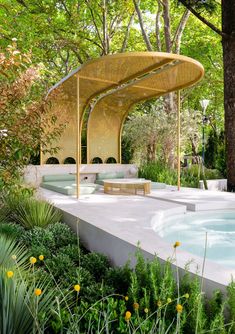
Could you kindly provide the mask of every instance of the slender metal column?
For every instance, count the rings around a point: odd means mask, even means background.
[[[44,164],[43,163],[43,159],[42,154],[43,156],[42,150],[42,146],[40,143],[40,165]]]
[[[180,182],[181,172],[180,155],[180,127],[181,123],[180,118],[180,110],[181,106],[180,99],[180,89],[177,93],[177,178],[178,178],[177,182],[178,192],[180,189]]]
[[[80,190],[80,136],[81,138],[80,131],[80,116],[79,99],[80,101],[79,94],[79,77],[77,74],[77,117],[76,122],[77,122],[76,141],[76,175],[77,189],[76,194],[78,199],[79,198]]]

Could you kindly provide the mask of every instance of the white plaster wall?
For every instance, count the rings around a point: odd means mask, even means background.
[[[63,174],[76,173],[76,165],[69,164],[65,165],[50,165],[44,164],[46,165],[30,165],[26,167],[24,174],[24,181],[28,184],[37,187],[39,186],[42,180],[42,176],[47,175]],[[123,171],[126,178],[137,177],[138,169],[136,165],[132,164],[80,164],[80,174],[81,172],[80,178],[81,182],[86,177],[89,182],[94,182],[96,177],[96,173],[107,172],[118,172]]]

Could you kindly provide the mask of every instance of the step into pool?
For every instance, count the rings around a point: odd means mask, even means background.
[[[168,218],[164,218],[153,226],[156,233],[165,240],[173,244],[176,240],[181,242],[180,249],[201,257],[204,257],[205,240],[207,231],[207,239],[206,258],[224,266],[235,269],[235,210],[233,211],[215,211],[186,213],[181,215]]]

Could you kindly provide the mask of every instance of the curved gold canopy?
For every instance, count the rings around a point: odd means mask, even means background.
[[[188,57],[168,53],[148,52],[132,52],[106,56],[87,62],[71,73],[55,85],[49,92],[59,87],[64,96],[55,102],[56,111],[65,113],[68,117],[69,123],[58,144],[62,148],[57,157],[61,164],[67,156],[76,157],[77,152],[76,143],[77,130],[76,123],[79,109],[79,124],[81,129],[85,109],[90,105],[90,111],[87,130],[87,162],[90,163],[94,157],[100,157],[104,163],[110,157],[115,158],[117,162],[121,162],[120,140],[123,122],[132,105],[140,101],[164,95],[170,92],[180,90],[194,84],[202,78],[204,73],[204,69],[200,63]],[[48,157],[44,156],[44,161]]]

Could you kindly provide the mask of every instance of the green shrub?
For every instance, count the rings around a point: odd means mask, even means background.
[[[76,267],[78,268],[73,268],[73,270],[71,274],[70,272],[69,283],[73,285],[78,284],[81,286],[81,290],[80,295],[83,296],[85,295],[85,291],[84,288],[89,286],[95,283],[95,281],[93,275],[87,270],[81,267]]]
[[[18,219],[17,210],[21,202],[26,201],[24,200],[29,198],[31,197],[27,194],[17,193],[18,194],[12,193],[8,193],[4,192],[1,194],[0,201],[0,223],[3,222],[14,222],[18,223]]]
[[[89,285],[84,289],[82,298],[87,302],[91,304],[91,305],[98,301],[99,300],[109,295],[110,295],[114,294],[114,290],[112,286],[109,286],[101,282],[97,283],[98,282],[94,282],[94,283]]]
[[[143,165],[139,168],[139,176],[150,180],[154,182],[161,182],[165,183],[169,185],[177,185],[177,170],[171,169],[163,164],[158,162],[153,162],[155,163],[150,163]],[[203,179],[202,170],[201,166],[193,165],[187,168],[181,168],[181,185],[186,187],[199,188],[199,181]],[[204,168],[205,178],[209,180],[210,179],[218,179],[223,177],[219,171],[215,169],[211,170],[211,169]]]
[[[82,250],[81,249],[78,245],[74,244],[69,244],[66,246],[62,247],[58,249],[58,253],[61,253],[69,256],[72,261],[77,265],[81,264],[80,263],[80,259],[83,254]]]
[[[1,223],[0,226],[0,234],[2,234],[6,236],[7,237],[15,238],[19,238],[24,232],[24,231],[23,227],[14,223]]]
[[[110,266],[110,264],[108,259],[105,255],[94,252],[92,252],[85,255],[81,258],[81,266],[89,271],[94,277],[96,281],[97,282],[101,282],[102,280],[105,276],[107,271]]]
[[[57,222],[61,220],[61,214],[58,209],[55,209],[52,205],[45,201],[32,198],[30,193],[14,194],[8,194],[4,193],[1,197],[0,208],[0,222],[14,222],[19,223],[23,226],[28,229],[32,228],[35,226],[45,227],[46,226]]]
[[[78,244],[78,238],[74,232],[72,231],[68,225],[61,223],[57,222],[59,223],[52,224],[48,226],[47,231],[50,233],[52,233],[54,239],[55,247],[58,248],[69,245],[70,244]]]
[[[50,259],[45,259],[45,263],[46,267],[51,272],[55,279],[60,281],[68,277],[68,272],[74,271],[75,269],[75,263],[71,260],[69,256],[65,254],[60,253],[56,255],[53,255]]]
[[[84,289],[95,283],[93,275],[87,270],[81,267],[76,267],[75,263],[71,260],[69,256],[65,254],[59,253],[51,258],[44,261],[45,265],[44,267],[56,281],[60,283],[61,287],[67,289],[71,289],[75,284],[79,284],[82,288],[81,295],[84,295]]]
[[[18,204],[16,211],[17,219],[19,223],[27,229],[31,229],[36,226],[41,227],[45,227],[51,224],[55,224],[61,220],[61,215],[60,211],[47,202],[42,200],[26,199]]]
[[[139,177],[142,178],[148,179],[154,182],[162,182],[171,185],[177,184],[177,174],[176,170],[170,169],[163,164],[158,162],[153,162],[155,163],[148,163],[141,166],[140,165],[139,172]]]
[[[42,254],[46,258],[50,258],[54,255],[61,251],[61,248],[68,247],[65,251],[65,254],[74,255],[70,257],[73,260],[77,255],[78,250],[81,248],[78,248],[78,238],[68,226],[62,223],[55,223],[45,228],[39,227],[34,227],[33,229],[25,231],[20,238],[20,241],[28,247],[32,256],[38,256]],[[70,250],[70,254],[69,253],[69,245],[74,245],[74,247]],[[72,254],[74,250],[76,253]]]
[[[127,295],[127,293],[130,283],[131,274],[131,270],[129,266],[127,265],[126,265],[122,267],[117,267],[111,268],[107,271],[104,280],[104,282],[108,285],[113,287],[115,293],[118,293],[123,295]]]
[[[233,277],[232,280],[230,284],[228,285],[227,289],[228,299],[229,313],[230,318],[233,322],[232,327],[232,333],[235,333],[235,283]]]
[[[31,230],[25,231],[20,238],[19,241],[24,244],[29,248],[31,255],[35,256],[39,256],[41,254],[45,256],[45,258],[51,257],[54,252],[55,254],[56,248],[56,246],[53,233],[47,229],[45,229],[40,227],[36,227]]]

